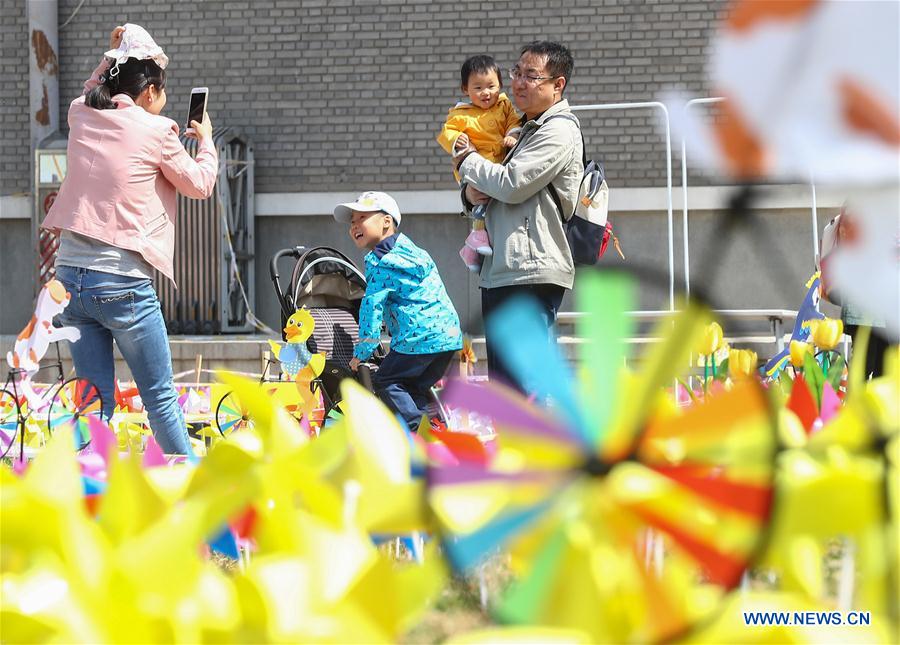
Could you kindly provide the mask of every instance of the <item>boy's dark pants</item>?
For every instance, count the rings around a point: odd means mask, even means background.
[[[443,375],[447,369],[455,351],[414,355],[390,351],[372,378],[373,387],[376,394],[389,408],[403,419],[412,432],[416,431],[423,414],[427,414],[427,405],[431,401],[430,389]]]
[[[482,315],[485,320],[498,308],[510,299],[519,296],[531,297],[538,305],[542,322],[546,325],[548,342],[552,339],[553,330],[565,291],[564,287],[551,284],[525,284],[511,286],[481,289]],[[486,328],[486,353],[488,374],[491,381],[497,381],[510,386],[527,395],[521,384],[511,373],[503,360],[495,350],[495,344],[489,330]]]

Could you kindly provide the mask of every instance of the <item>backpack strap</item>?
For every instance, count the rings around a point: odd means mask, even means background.
[[[580,123],[574,115],[562,113],[548,117],[541,125],[545,124],[549,121],[554,119],[563,118],[576,124],[583,143],[582,151],[583,167],[586,168],[588,164],[585,141],[580,125]],[[546,186],[555,204],[563,222],[568,221],[563,212],[560,198],[557,191],[551,181]]]
[[[585,140],[578,120],[573,114],[563,113],[548,117],[544,122],[544,125],[551,120],[562,118],[575,123],[578,128],[582,140],[583,148],[582,153],[583,167],[587,167],[588,163],[586,152]]]

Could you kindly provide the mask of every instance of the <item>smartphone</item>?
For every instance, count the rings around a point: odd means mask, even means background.
[[[208,87],[196,87],[191,90],[189,113],[186,125],[186,131],[193,133],[193,129],[190,126],[191,121],[195,121],[202,122],[206,108],[208,96]]]

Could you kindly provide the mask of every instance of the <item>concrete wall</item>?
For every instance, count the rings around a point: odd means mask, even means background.
[[[731,248],[724,248],[728,238],[716,237],[715,224],[723,218],[720,210],[691,210],[690,221],[691,282],[695,285],[711,279],[711,296],[719,308],[776,308],[797,309],[804,293],[803,285],[814,270],[812,256],[812,235],[809,209],[800,207],[784,209],[768,208],[753,212],[762,224],[753,223],[733,235]],[[329,245],[343,251],[362,268],[362,253],[356,250],[346,233],[329,215],[313,216],[261,216],[256,219],[256,314],[273,329],[279,325],[278,307],[268,269],[268,261],[278,249],[299,245]],[[466,331],[478,335],[482,330],[477,277],[466,271],[456,253],[466,233],[466,221],[453,214],[406,215],[403,230],[433,255]],[[0,253],[3,269],[0,273],[0,334],[17,334],[30,316],[33,295],[29,277],[34,258],[29,246],[30,226],[27,220],[0,220]],[[652,268],[666,276],[668,271],[667,227],[665,211],[630,211],[611,214],[627,260],[623,263],[611,248],[602,264]],[[668,279],[642,286],[640,308],[662,309],[668,306]],[[682,279],[683,253],[680,211],[675,213],[675,276]],[[822,206],[818,212],[820,229],[838,210],[832,206]],[[720,259],[702,274],[709,257],[720,255]],[[285,282],[291,263],[286,260],[282,274]],[[574,303],[567,297],[563,309],[574,310]]]
[[[36,261],[36,254],[31,239],[31,222],[27,219],[0,219],[0,334],[9,334],[18,333],[30,319],[33,309],[34,288],[32,284],[33,269]],[[0,360],[5,361],[5,353],[9,348],[0,346]]]
[[[815,270],[812,255],[812,229],[809,208],[754,210],[756,222],[727,236],[718,235],[714,225],[723,219],[722,211],[692,211],[690,218],[691,281],[694,286],[706,285],[716,308],[774,308],[797,309],[805,293],[805,283]],[[460,316],[464,331],[478,335],[483,331],[477,277],[467,272],[457,255],[458,247],[467,232],[463,219],[450,215],[426,215],[404,214],[404,231],[432,254]],[[640,309],[664,309],[668,307],[668,252],[666,212],[614,212],[612,218],[626,258],[624,263],[611,247],[604,257],[602,265],[653,269],[664,278],[658,282],[641,281]],[[330,216],[283,217],[258,217],[256,223],[257,257],[267,261],[278,249],[298,245],[329,245],[338,248],[362,266],[362,255]],[[279,310],[267,269],[260,262],[256,280],[257,314],[274,329],[279,323]],[[681,218],[679,212],[674,226],[676,279],[683,280],[683,252]],[[818,212],[820,230],[837,212],[836,208],[823,207]],[[568,295],[563,304],[564,311],[578,308]]]

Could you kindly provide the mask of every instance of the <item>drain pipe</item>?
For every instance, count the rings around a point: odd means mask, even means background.
[[[57,54],[58,48],[58,9],[57,0],[28,0],[27,4],[29,51],[29,105],[30,127],[30,190],[32,197],[31,238],[38,261],[33,264],[33,284],[36,291],[41,283],[41,266],[45,264],[39,225],[42,215],[38,200],[38,169],[36,165],[36,149],[40,143],[59,129],[59,62]]]
[[[58,6],[56,0],[29,0],[27,4],[29,36],[29,104],[32,163],[34,159],[34,151],[38,143],[54,132],[59,129],[59,67],[57,54],[58,48]]]

